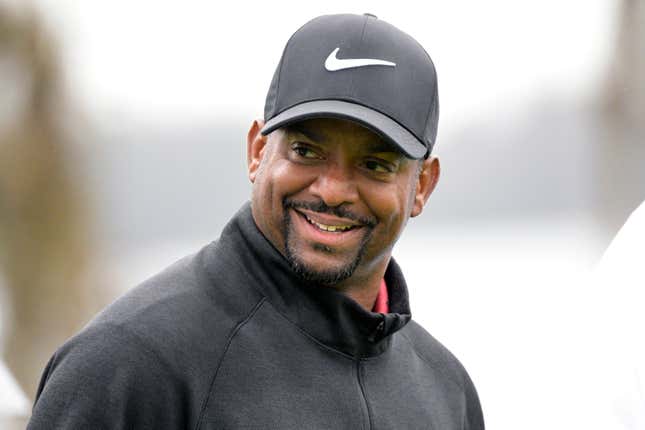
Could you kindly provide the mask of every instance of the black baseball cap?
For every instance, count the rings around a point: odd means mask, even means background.
[[[339,118],[354,121],[370,129],[397,147],[410,158],[418,159],[429,155],[436,139],[439,110],[436,71],[431,58],[417,41],[402,31],[370,14],[359,15],[342,14],[320,16],[308,22],[293,34],[286,45],[267,94],[264,113],[265,124],[260,133],[264,135],[289,124],[311,118]]]

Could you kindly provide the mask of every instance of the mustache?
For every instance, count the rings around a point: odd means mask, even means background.
[[[377,224],[377,220],[371,217],[363,217],[356,214],[347,209],[343,205],[331,207],[327,205],[321,200],[313,202],[305,201],[301,201],[285,198],[283,201],[283,207],[285,210],[290,209],[306,209],[315,212],[333,215],[339,217],[348,219],[368,227],[372,228]]]

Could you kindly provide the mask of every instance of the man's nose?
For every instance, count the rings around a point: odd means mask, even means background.
[[[330,207],[339,206],[344,203],[353,203],[357,201],[359,197],[353,170],[348,164],[333,162],[328,164],[324,170],[320,173],[315,181],[310,186],[310,192],[323,200]]]

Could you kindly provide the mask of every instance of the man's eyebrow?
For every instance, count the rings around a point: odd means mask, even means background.
[[[285,127],[288,133],[291,132],[295,132],[303,135],[309,139],[315,142],[322,142],[326,141],[325,137],[318,133],[307,128],[301,124],[292,124]]]

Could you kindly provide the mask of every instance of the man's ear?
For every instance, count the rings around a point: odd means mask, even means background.
[[[248,173],[250,181],[254,183],[260,166],[268,138],[260,133],[261,130],[264,125],[264,121],[259,119],[255,119],[252,124],[247,135],[247,159]]]
[[[410,216],[415,217],[421,213],[427,201],[437,184],[440,176],[440,163],[438,158],[434,156],[431,156],[424,160],[416,182],[416,188],[413,205]]]

